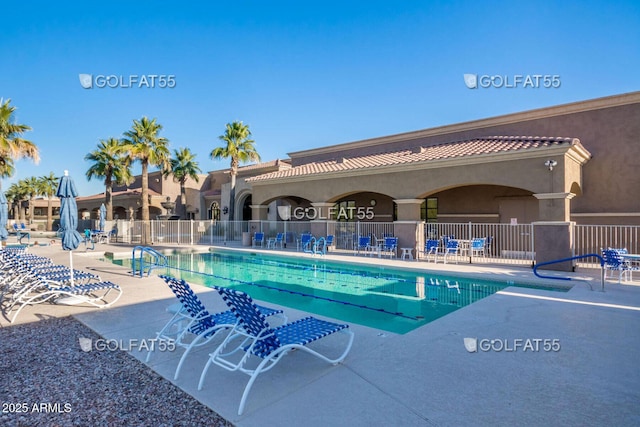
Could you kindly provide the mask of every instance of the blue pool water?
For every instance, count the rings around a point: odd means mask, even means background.
[[[222,251],[205,253],[185,253],[168,256],[170,268],[153,270],[154,274],[168,274],[193,283],[231,287],[248,293],[255,299],[293,308],[312,313],[396,333],[405,333],[472,303],[514,284],[509,282],[499,283],[486,280],[433,275],[429,272],[328,261],[322,258],[302,258],[241,252]],[[124,265],[130,265],[130,259],[112,261]]]

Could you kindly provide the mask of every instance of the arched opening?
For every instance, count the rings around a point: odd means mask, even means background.
[[[118,206],[113,208],[113,219],[115,220],[122,219],[126,219],[127,217],[127,209],[122,206]]]
[[[395,220],[396,216],[396,207],[392,197],[381,193],[369,192],[359,192],[346,195],[342,195],[335,199],[335,205],[332,211],[332,219],[341,222],[391,222]]]
[[[244,200],[244,201],[242,205],[242,215],[241,220],[244,221],[250,221],[252,218],[252,212],[251,208],[252,200],[252,196],[249,194]]]
[[[519,223],[530,223],[538,219],[538,202],[531,191],[512,187],[492,185],[469,185],[445,189],[418,197],[426,199],[421,208],[421,217],[428,222],[451,223],[469,222],[496,223],[509,223],[515,221]]]

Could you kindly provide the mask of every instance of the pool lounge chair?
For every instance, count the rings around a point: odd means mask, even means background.
[[[30,233],[23,224],[21,228],[15,223],[14,222],[13,227],[17,237],[17,239],[20,245],[22,245],[22,239],[26,237],[28,242],[30,242]]]
[[[95,245],[94,240],[92,237],[92,233],[90,229],[85,229],[84,232],[84,239],[85,249],[88,250],[95,250]]]
[[[312,234],[308,233],[304,233],[302,234],[301,234],[300,238],[297,242],[297,251],[311,252],[311,241],[313,237]]]
[[[360,252],[368,253],[371,249],[371,240],[370,236],[359,236],[357,244],[354,249],[354,254],[360,254]]]
[[[640,268],[633,265],[624,259],[623,254],[627,252],[625,250],[609,248],[610,249],[602,250],[602,255],[604,259],[605,276],[606,278],[606,272],[610,272],[610,277],[612,277],[614,272],[618,272],[619,277],[618,283],[621,283],[623,276],[628,276],[628,280],[631,281],[633,271],[640,271]]]
[[[334,246],[334,242],[335,236],[333,235],[328,235],[325,240],[326,251],[328,252],[330,247],[332,247]]]
[[[389,256],[389,258],[393,257],[397,257],[397,253],[398,239],[397,237],[384,237],[384,240],[381,249],[382,253],[390,255]]]
[[[480,256],[485,257],[486,238],[475,238],[471,240],[470,246],[469,248],[471,257],[472,256]]]
[[[435,239],[428,239],[425,245],[424,251],[421,251],[420,254],[424,255],[428,262],[429,258],[429,255],[434,255],[434,262],[437,263],[437,256],[439,252],[439,240]]]
[[[5,312],[9,312],[16,305],[22,302],[27,294],[33,296],[34,291],[42,287],[41,281],[53,281],[60,285],[70,284],[71,272],[68,266],[54,264],[50,258],[29,254],[4,254],[0,279],[0,301]],[[100,282],[100,277],[92,273],[74,270],[74,283],[78,284],[93,281]]]
[[[8,318],[14,306],[19,307],[9,322],[13,323],[24,307],[50,301],[55,301],[55,303],[65,305],[76,305],[87,304],[99,308],[105,308],[110,306],[117,302],[122,294],[121,288],[117,285],[108,281],[104,281],[86,282],[82,283],[76,282],[72,285],[68,281],[69,276],[64,276],[58,281],[42,276],[34,276],[34,282],[30,283],[28,289],[22,291],[14,298],[9,307],[5,312]],[[113,292],[117,293],[115,298],[107,297]],[[74,280],[75,280],[77,273],[74,273]]]
[[[254,235],[252,243],[252,247],[257,247],[258,245],[261,247],[263,247],[264,243],[264,233],[262,232],[255,232]]]
[[[108,243],[109,238],[109,234],[106,231],[102,230],[91,230],[91,238],[94,243]]]
[[[452,239],[448,239],[446,245],[444,255],[444,261],[445,265],[447,263],[447,259],[449,256],[453,256],[455,260],[456,264],[458,262],[457,255],[461,254],[460,253],[460,249],[459,242],[456,240]]]
[[[307,317],[274,328],[270,326],[249,295],[239,291],[220,287],[216,288],[239,321],[220,346],[211,354],[202,372],[197,389],[202,390],[203,383],[209,367],[214,364],[232,372],[239,371],[250,377],[242,396],[237,414],[242,415],[250,390],[258,375],[271,369],[286,355],[295,350],[305,351],[331,364],[337,364],[344,360],[351,348],[354,335],[347,325],[335,323],[311,317]],[[333,334],[337,332],[348,335],[348,340],[345,350],[336,358],[330,358],[308,347],[310,343]],[[256,358],[261,360],[254,369],[248,365]]]
[[[156,335],[156,340],[174,341],[176,346],[184,348],[185,350],[176,368],[174,380],[178,378],[181,369],[188,355],[193,348],[208,344],[214,337],[219,330],[233,328],[238,322],[236,316],[229,310],[218,313],[210,314],[201,301],[191,288],[186,281],[165,275],[160,275],[180,302],[180,307],[173,316]],[[285,323],[286,319],[282,310],[268,308],[260,306],[258,311],[265,316],[279,315]],[[147,353],[145,362],[148,363],[155,347]]]
[[[284,234],[282,233],[277,233],[276,237],[274,238],[270,238],[267,243],[267,249],[275,249],[279,244],[281,249],[283,249],[283,244]]]

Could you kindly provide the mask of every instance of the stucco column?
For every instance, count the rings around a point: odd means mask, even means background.
[[[570,200],[576,195],[572,193],[540,193],[532,195],[539,200],[539,221],[570,221]]]
[[[326,237],[327,231],[327,222],[331,219],[330,210],[336,203],[324,202],[312,202],[311,205],[315,210],[315,216],[310,222],[310,231],[314,237]]]
[[[397,206],[397,219],[394,223],[394,233],[398,240],[398,247],[402,248],[406,247],[413,248],[413,256],[416,257],[416,251],[424,245],[422,233],[420,231],[422,222],[420,216],[420,208],[425,199],[394,199]]]
[[[539,221],[533,223],[534,229],[534,243],[536,264],[567,258],[574,256],[573,237],[574,223],[570,221],[570,200],[576,195],[572,193],[539,193],[534,195],[539,201]],[[565,271],[574,271],[575,260],[539,267],[543,269]]]

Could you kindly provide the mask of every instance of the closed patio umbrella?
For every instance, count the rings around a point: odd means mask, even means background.
[[[105,203],[102,203],[99,210],[100,213],[99,226],[100,231],[104,231],[105,230],[106,212],[106,208],[104,204]]]
[[[72,179],[68,175],[68,171],[65,171],[63,176],[60,180],[56,196],[60,198],[60,227],[63,250],[69,250],[70,265],[71,273],[70,272],[71,283],[73,286],[73,262],[72,251],[78,247],[82,240],[82,236],[77,232],[78,218],[77,206],[75,198],[78,194]]]
[[[8,238],[8,233],[6,228],[8,217],[8,203],[4,193],[0,192],[0,240],[4,241]]]

